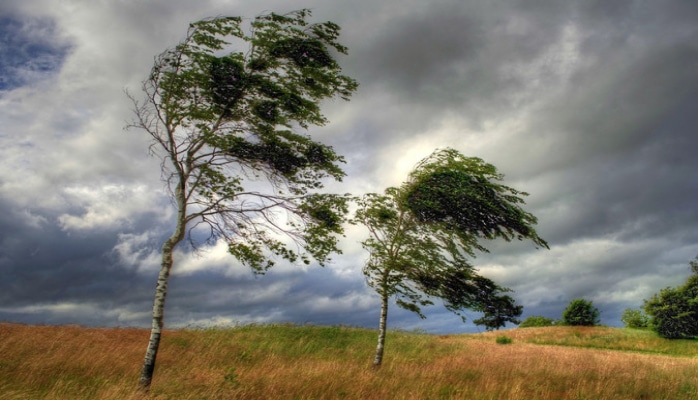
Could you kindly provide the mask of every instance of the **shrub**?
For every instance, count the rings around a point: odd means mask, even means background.
[[[544,327],[551,326],[555,325],[555,320],[541,316],[528,316],[518,327]]]
[[[650,316],[650,327],[663,337],[669,339],[692,338],[698,337],[698,256],[695,260],[689,263],[693,273],[683,286],[673,288],[667,287],[645,302],[644,308],[646,313]]]
[[[599,316],[599,310],[593,306],[592,302],[582,299],[576,299],[571,301],[571,302],[567,308],[563,313],[563,322],[565,325],[576,326],[596,326],[599,322],[598,318]]]
[[[512,338],[511,338],[507,336],[497,336],[496,339],[496,343],[499,344],[510,344],[513,342]]]
[[[621,317],[621,320],[624,324],[626,328],[641,329],[648,328],[649,324],[649,317],[644,313],[640,310],[637,310],[628,308],[624,310],[624,311]]]
[[[651,328],[664,338],[673,339],[690,338],[698,336],[698,302],[686,297],[681,288],[666,288],[646,302],[645,307],[646,312],[651,316]]]

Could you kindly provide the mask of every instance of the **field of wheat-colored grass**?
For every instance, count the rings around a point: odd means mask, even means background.
[[[571,327],[525,328],[482,334],[441,336],[389,331],[383,367],[375,369],[370,365],[377,335],[372,329],[278,325],[176,330],[164,333],[152,387],[147,395],[137,392],[136,387],[149,332],[141,329],[105,329],[70,326],[34,326],[0,323],[0,400],[19,399],[523,399],[698,399],[698,341],[670,341],[659,338],[652,332],[610,328],[575,328]],[[498,344],[496,338],[503,335],[511,337],[512,344]]]

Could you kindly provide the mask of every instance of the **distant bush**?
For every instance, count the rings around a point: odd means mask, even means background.
[[[644,313],[640,310],[637,310],[628,308],[624,310],[624,311],[621,317],[621,320],[624,324],[626,328],[641,329],[648,328],[649,324],[649,317]]]
[[[555,320],[541,316],[528,316],[518,327],[544,327],[551,326],[555,325]]]
[[[497,336],[496,339],[496,343],[499,344],[510,344],[513,342],[512,338],[511,338],[507,336]]]
[[[568,307],[563,313],[563,322],[565,325],[576,326],[596,326],[599,322],[598,318],[599,316],[599,312],[597,308],[593,306],[592,301],[588,301],[584,299],[576,299],[571,301]]]

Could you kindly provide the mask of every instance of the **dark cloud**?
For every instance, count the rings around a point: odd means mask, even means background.
[[[121,268],[115,263],[112,251],[116,238],[113,232],[106,231],[80,232],[67,232],[61,229],[55,218],[39,210],[24,209],[15,204],[3,202],[3,209],[7,211],[0,217],[0,222],[5,229],[0,234],[0,267],[3,277],[0,287],[1,317],[12,320],[16,318],[31,318],[31,314],[42,316],[41,307],[50,308],[68,304],[72,306],[97,304],[106,309],[111,305],[118,306],[131,303],[138,298],[150,297],[150,289],[152,285],[134,272]],[[90,320],[100,324],[115,324],[117,320],[95,315]],[[81,318],[74,319],[64,316],[62,320],[67,323],[83,323]],[[44,322],[43,317],[37,317],[33,322]],[[16,314],[12,309],[19,310]]]

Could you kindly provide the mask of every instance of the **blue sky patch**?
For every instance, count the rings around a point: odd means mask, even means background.
[[[22,19],[5,16],[0,18],[0,91],[8,91],[31,83],[35,81],[43,79],[59,70],[69,50],[69,45],[57,38],[55,22],[49,19]]]

